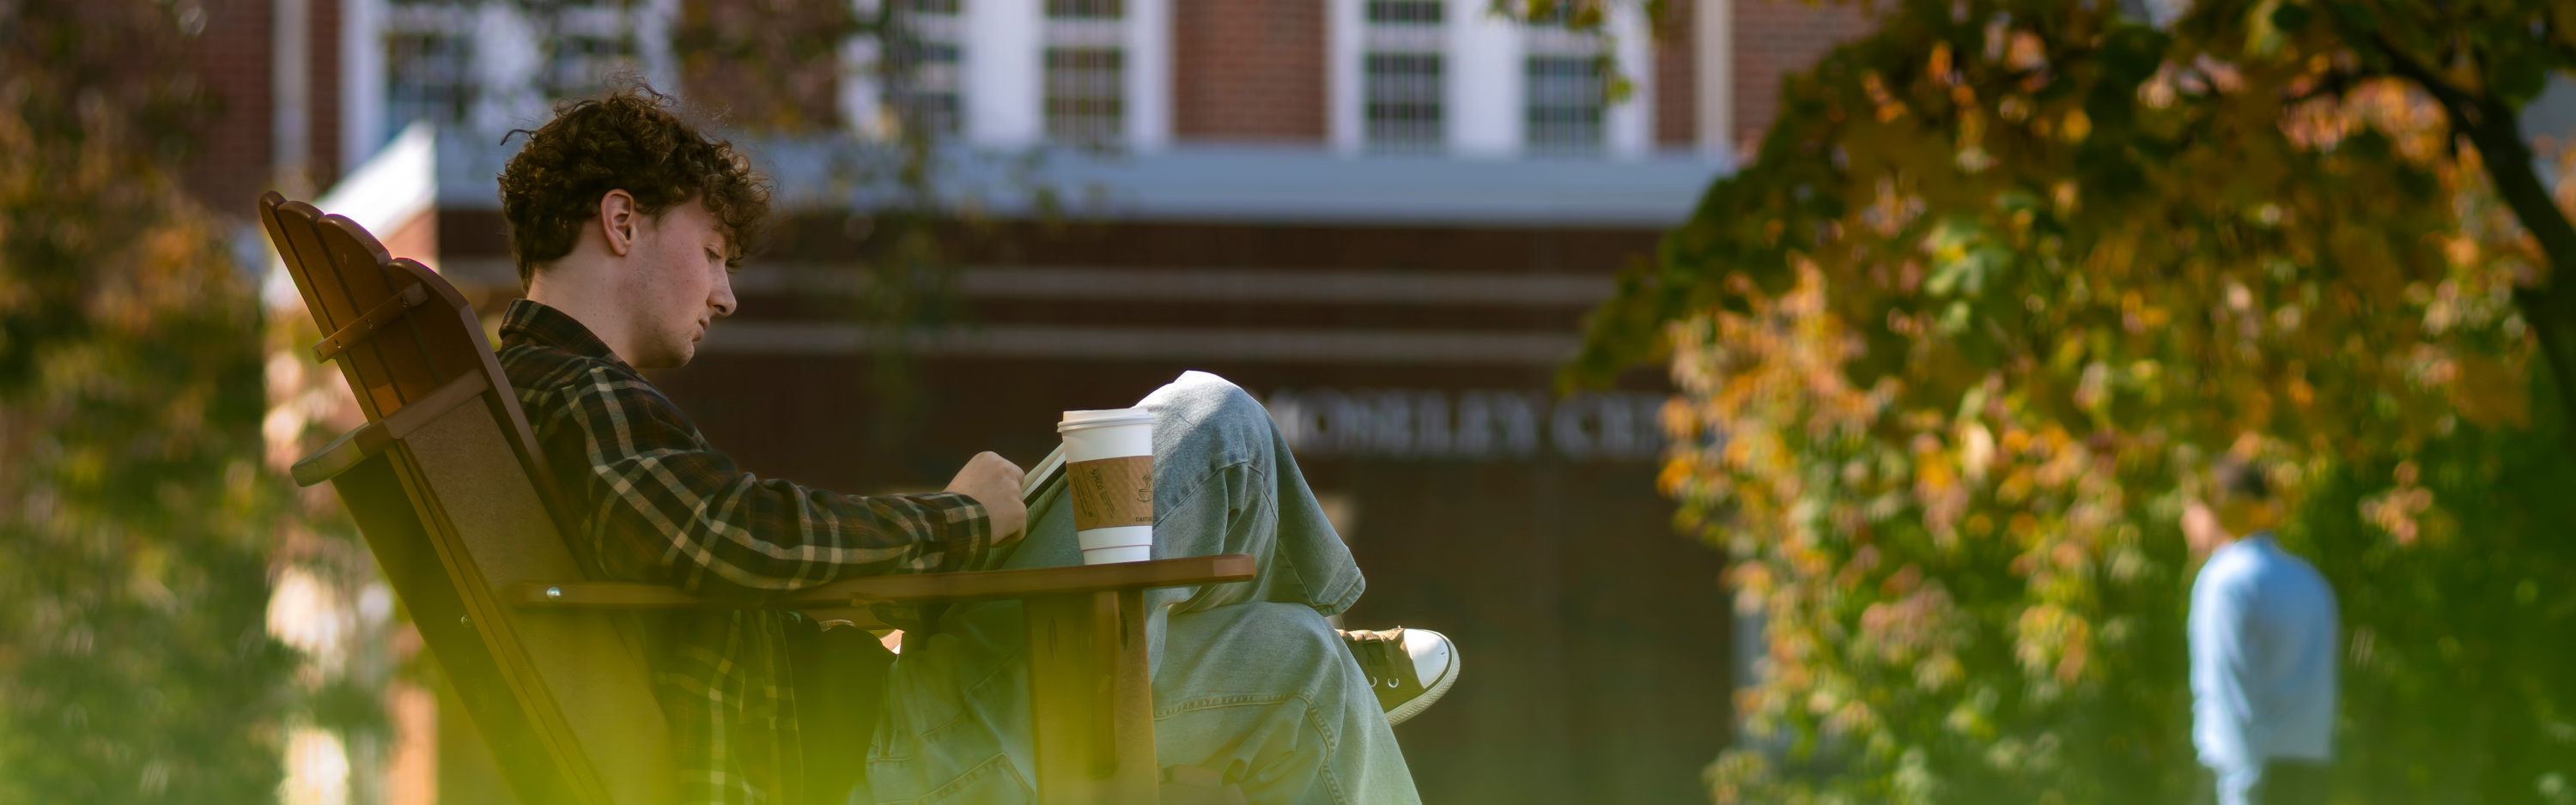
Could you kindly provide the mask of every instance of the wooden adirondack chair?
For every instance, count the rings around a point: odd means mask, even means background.
[[[562,536],[578,528],[472,308],[450,284],[414,260],[392,258],[373,236],[349,220],[269,192],[259,202],[259,215],[322,332],[314,357],[338,362],[368,421],[293,466],[299,484],[333,483],[521,802],[638,805],[669,802],[668,727],[651,694],[637,619],[657,610],[728,608],[840,609],[877,601],[916,603],[1017,598],[1025,604],[1040,799],[1048,804],[1242,801],[1197,770],[1165,783],[1156,762],[1140,594],[1147,589],[1240,581],[1254,577],[1253,559],[1239,554],[1096,566],[851,579],[750,603],[699,598],[673,587],[589,580]]]

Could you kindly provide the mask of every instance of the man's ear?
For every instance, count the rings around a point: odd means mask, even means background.
[[[614,255],[622,257],[628,255],[637,237],[641,216],[634,198],[627,190],[610,190],[601,197],[597,218],[609,250]]]

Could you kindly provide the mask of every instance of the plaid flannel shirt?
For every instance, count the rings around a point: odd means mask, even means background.
[[[744,473],[725,454],[712,449],[684,414],[575,319],[539,303],[518,299],[504,315],[500,359],[569,504],[577,507],[584,532],[571,540],[577,556],[609,580],[669,583],[703,594],[755,597],[854,576],[955,571],[975,566],[990,544],[986,511],[969,497],[950,493],[911,496],[849,497]],[[787,657],[788,613],[747,610],[664,615],[648,629],[655,694],[672,729],[672,750],[681,801],[692,803],[771,803],[789,801],[802,776]]]

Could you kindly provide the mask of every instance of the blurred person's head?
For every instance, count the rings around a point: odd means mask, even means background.
[[[670,100],[640,83],[600,98],[562,105],[553,119],[529,134],[524,149],[509,161],[499,180],[504,215],[511,228],[513,257],[529,298],[571,315],[637,368],[669,368],[687,364],[713,318],[731,314],[736,304],[728,279],[761,233],[770,203],[767,181],[730,142],[711,139],[670,110]]]
[[[2240,537],[2276,527],[2280,518],[2280,508],[2267,479],[2259,466],[2230,457],[2214,462],[2209,470],[2204,500],[2195,502],[2185,515],[2184,530],[2193,554],[2202,555]]]

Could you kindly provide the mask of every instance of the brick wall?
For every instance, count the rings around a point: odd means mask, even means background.
[[[1808,69],[1834,46],[1867,33],[1871,28],[1865,9],[1850,0],[1816,3],[1799,0],[1734,0],[1732,10],[1733,36],[1732,117],[1739,149],[1756,145],[1778,112],[1781,81],[1787,74]]]
[[[1185,140],[1320,142],[1326,135],[1326,56],[1324,3],[1313,0],[1186,0],[1173,5],[1173,123],[1176,137]]]
[[[269,184],[271,139],[270,52],[271,0],[207,0],[203,6],[207,15],[206,27],[195,40],[200,82],[218,103],[217,111],[204,130],[196,161],[186,175],[187,189],[222,215],[247,218],[251,213],[250,201]]]
[[[1327,76],[1324,4],[1313,0],[1195,0],[1174,4],[1174,133],[1183,140],[1319,143],[1327,135]],[[195,45],[206,88],[219,99],[220,111],[207,127],[199,159],[186,173],[189,190],[225,216],[247,216],[249,200],[271,185],[270,0],[205,0],[209,23]],[[1780,81],[1789,73],[1807,68],[1832,47],[1868,31],[1867,13],[1856,3],[1837,0],[1816,4],[1800,0],[1732,0],[1732,111],[1737,143],[1756,141],[1777,112]],[[1696,1],[1671,2],[1655,47],[1652,97],[1639,99],[1655,104],[1655,142],[1662,147],[1688,147],[1697,137]],[[311,164],[317,193],[360,155],[340,154],[339,27],[341,0],[311,0]]]
[[[271,41],[273,0],[205,0],[206,26],[191,45],[198,68],[196,78],[216,101],[216,111],[203,130],[196,161],[184,171],[185,187],[203,203],[225,217],[248,219],[256,196],[273,187],[274,108]],[[309,169],[315,195],[327,190],[352,161],[341,153],[340,125],[341,3],[337,0],[310,0],[308,66]]]
[[[1653,95],[1656,145],[1660,148],[1689,148],[1697,142],[1697,99],[1699,81],[1697,67],[1696,26],[1697,0],[1678,0],[1668,3],[1666,17],[1655,24]]]

